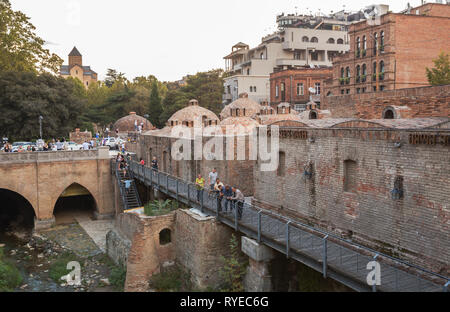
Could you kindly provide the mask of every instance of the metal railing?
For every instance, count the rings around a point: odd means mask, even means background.
[[[209,215],[216,216],[217,220],[274,249],[322,273],[324,277],[330,277],[357,291],[412,292],[430,292],[447,291],[450,285],[449,278],[420,267],[381,253],[369,248],[341,238],[335,235],[272,212],[247,203],[243,203],[242,216],[238,215],[236,208],[233,213],[224,213],[222,207],[225,202],[223,199],[220,207],[216,196],[205,189],[199,193],[195,184],[176,177],[141,165],[136,162],[132,161],[129,167],[135,178],[148,186],[153,187],[179,201],[196,208]],[[368,278],[372,265],[379,266],[381,284],[377,285],[369,285]]]

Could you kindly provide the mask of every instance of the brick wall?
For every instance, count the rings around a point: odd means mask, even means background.
[[[404,118],[437,117],[450,117],[450,84],[445,86],[425,87],[404,89],[373,93],[345,95],[346,96],[322,96],[322,109],[330,110],[332,118],[340,118],[351,117],[365,119],[381,119],[385,108],[391,106],[406,106],[410,109],[406,111],[399,117]]]
[[[427,267],[435,271],[448,274],[450,267],[450,212],[448,204],[450,200],[450,162],[449,143],[450,133],[447,129],[440,132],[425,132],[429,134],[439,133],[447,138],[447,145],[409,144],[409,131],[346,129],[318,129],[308,130],[308,137],[315,137],[315,142],[311,143],[306,139],[280,138],[280,150],[286,154],[285,176],[278,176],[276,172],[261,172],[255,166],[255,203],[328,230],[349,235],[356,241]],[[398,179],[402,179],[404,195],[403,199],[395,200],[391,198],[391,192],[394,188]],[[310,161],[311,167],[307,166],[307,170],[313,173],[311,180],[304,176],[304,168]],[[354,165],[345,170],[345,160],[355,161]],[[403,142],[403,146],[399,148],[395,147],[395,142]],[[348,185],[349,191],[344,191],[344,185]],[[351,176],[345,176],[345,172]]]

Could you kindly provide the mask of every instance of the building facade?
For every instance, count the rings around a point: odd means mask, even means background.
[[[97,73],[90,68],[90,66],[83,66],[82,57],[81,53],[80,53],[75,46],[71,52],[70,51],[69,58],[69,65],[62,65],[60,71],[60,75],[65,78],[69,77],[78,78],[82,82],[86,89],[88,88],[91,83],[97,82]]]
[[[450,5],[446,4],[428,3],[417,8],[413,8],[401,13],[387,13],[381,16],[379,23],[363,21],[357,22],[351,25],[349,30],[350,42],[350,51],[344,55],[336,57],[333,63],[333,81],[327,82],[326,93],[333,96],[349,94],[356,94],[425,86],[429,85],[426,75],[426,68],[434,66],[433,61],[442,51],[446,52],[450,51]]]
[[[330,66],[329,68],[317,68],[313,69],[309,68],[291,69],[275,72],[270,75],[270,105],[275,106],[281,103],[289,103],[293,109],[300,112],[305,110],[307,103],[311,101],[320,102],[320,96],[323,86],[323,81],[332,77],[332,70]],[[310,91],[314,88],[314,92]]]
[[[291,14],[286,16],[281,15],[276,18],[279,26],[278,31],[263,38],[261,44],[251,50],[248,45],[241,42],[233,46],[230,54],[224,57],[225,61],[225,70],[230,76],[224,80],[225,91],[223,97],[223,103],[226,105],[238,99],[239,94],[246,92],[252,100],[262,104],[270,101],[270,74],[276,71],[303,67],[314,68],[327,67],[331,66],[333,57],[349,50],[348,37],[347,39],[348,16],[303,16]]]

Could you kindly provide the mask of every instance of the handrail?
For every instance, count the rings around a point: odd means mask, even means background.
[[[314,227],[282,215],[278,214],[266,209],[247,203],[244,204],[249,208],[259,212],[257,214],[263,214],[271,218],[275,218],[291,226],[293,226],[301,230],[303,229],[315,236],[322,239],[327,238],[328,240],[332,239],[341,243],[336,245],[338,245],[349,248],[353,250],[356,248],[369,254],[373,255],[377,255],[378,258],[384,258],[394,262],[399,265],[402,265],[430,275],[430,276],[442,279],[447,282],[446,285],[448,285],[450,281],[449,277],[444,276],[440,274],[391,256],[384,254],[373,249],[342,238],[332,233]],[[175,181],[180,181],[188,186],[188,197],[189,197],[189,186],[195,184],[189,181],[185,181],[178,177],[173,176],[167,173],[152,169],[149,167],[145,167],[132,160],[130,163],[130,171],[138,170],[138,179],[140,179],[139,171],[139,167],[143,167],[142,171],[151,170],[152,174],[150,177],[151,181],[156,184],[153,180],[153,172],[155,172],[159,175],[161,174],[166,176],[166,185],[168,185],[168,177]],[[163,187],[161,188],[166,189],[169,196],[171,191],[166,186],[162,185],[158,179],[157,185]],[[202,203],[201,206],[213,212],[215,211],[214,207],[208,207]],[[200,204],[195,198],[186,198],[190,201]],[[260,240],[261,231],[258,231],[258,239]],[[177,196],[184,197],[184,195],[177,192]],[[289,239],[287,239],[287,244],[289,243]],[[145,180],[145,172],[143,176]],[[261,227],[259,223],[257,227]],[[400,269],[395,267],[394,267],[396,269]]]

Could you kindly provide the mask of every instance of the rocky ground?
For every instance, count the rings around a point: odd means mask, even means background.
[[[79,224],[71,224],[58,226],[43,232],[27,235],[10,233],[0,236],[0,246],[3,250],[5,257],[19,269],[23,279],[22,284],[14,290],[20,292],[35,292],[39,291],[50,292],[99,292],[122,291],[124,275],[124,270],[116,266],[95,243]],[[80,264],[81,272],[81,284],[72,286],[60,277],[71,271],[66,269],[67,263],[75,260]]]

